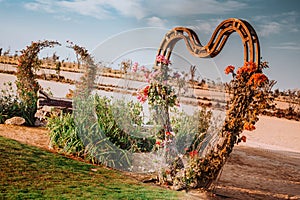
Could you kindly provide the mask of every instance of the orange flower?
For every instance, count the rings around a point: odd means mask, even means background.
[[[224,71],[225,71],[225,74],[233,73],[235,68],[235,67],[231,65],[229,65],[229,67],[228,65]]]
[[[257,73],[252,75],[247,83],[247,85],[252,85],[252,83],[255,87],[258,86],[259,86],[268,80],[268,79],[264,74],[260,73]]]
[[[244,130],[252,131],[256,129],[254,125],[250,123],[249,124],[248,122],[244,124]]]
[[[244,66],[240,67],[237,71],[237,75],[240,76],[243,74],[247,73],[250,74],[256,71],[257,71],[258,68],[257,67],[256,63],[249,61],[251,62],[245,62]]]
[[[249,73],[254,72],[257,70],[257,66],[256,63],[249,61],[251,62],[246,62],[245,65],[246,66],[248,70],[247,70]]]
[[[240,76],[248,71],[247,67],[245,66],[241,67],[237,70],[237,75]]]

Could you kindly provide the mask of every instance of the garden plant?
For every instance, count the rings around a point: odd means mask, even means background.
[[[258,117],[271,103],[270,91],[273,84],[262,71],[269,66],[267,62],[260,63],[260,58],[254,62],[253,56],[237,69],[233,66],[226,67],[224,73],[232,76],[232,80],[226,84],[226,91],[228,95],[226,110],[226,116],[222,124],[218,124],[212,110],[204,107],[197,109],[191,115],[180,111],[181,97],[187,90],[194,88],[194,76],[196,68],[191,66],[190,70],[192,74],[192,86],[186,78],[186,74],[175,71],[171,68],[170,52],[163,52],[161,48],[155,59],[155,64],[151,70],[136,63],[123,63],[123,73],[128,74],[130,69],[138,76],[143,76],[146,86],[136,92],[136,100],[115,99],[101,96],[95,92],[95,81],[98,67],[89,53],[86,49],[68,41],[68,47],[74,50],[78,61],[85,68],[85,72],[78,83],[73,99],[73,113],[49,117],[50,144],[66,153],[75,155],[89,160],[94,163],[100,163],[107,166],[122,170],[137,172],[145,172],[155,174],[158,183],[169,186],[176,190],[199,188],[208,189],[217,178],[235,146],[241,142],[246,142],[246,137],[242,135],[243,130],[254,130]],[[8,105],[9,109],[4,113],[0,113],[0,122],[13,112],[19,112],[26,120],[27,124],[34,125],[34,115],[37,109],[37,92],[40,88],[34,72],[40,67],[40,61],[37,55],[44,48],[61,44],[53,41],[33,42],[33,44],[22,51],[17,69],[17,93],[19,100],[11,100],[11,94],[7,93],[8,98],[2,98],[1,105]],[[149,108],[149,116],[145,119],[144,106]],[[233,23],[240,22],[232,19],[224,23]],[[185,29],[177,28],[178,33],[182,33]],[[202,46],[198,51],[203,53]]]

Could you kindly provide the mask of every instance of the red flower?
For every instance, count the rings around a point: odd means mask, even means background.
[[[146,96],[148,96],[149,91],[150,87],[148,84],[143,90],[143,94]]]
[[[165,134],[166,136],[170,136],[171,135],[175,136],[175,133],[174,132],[166,131]]]
[[[242,136],[241,139],[241,141],[246,142],[246,136]]]
[[[190,157],[193,158],[197,156],[198,155],[198,151],[196,150],[192,150],[194,151],[189,152]]]
[[[229,67],[228,65],[224,71],[225,71],[225,74],[233,73],[235,68],[235,67],[231,65],[229,65]]]
[[[161,145],[161,142],[160,141],[156,141],[155,145],[156,144],[157,145]]]
[[[137,99],[142,103],[143,103],[147,100],[149,92],[150,87],[148,84],[146,87],[138,92]]]

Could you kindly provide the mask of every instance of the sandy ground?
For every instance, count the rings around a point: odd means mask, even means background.
[[[213,191],[215,195],[204,194],[196,190],[191,191],[186,194],[186,199],[300,199],[300,122],[286,120],[263,116],[258,123],[256,131],[243,133],[247,136],[247,142],[236,146],[229,160],[226,164],[219,179],[215,184]],[[17,140],[23,143],[37,146],[45,149],[49,149],[49,139],[46,128],[36,128],[17,126],[6,125],[0,124],[0,135]]]

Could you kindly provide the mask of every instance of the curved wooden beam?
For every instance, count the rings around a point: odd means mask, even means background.
[[[250,61],[255,62],[259,67],[260,61],[260,50],[259,41],[256,33],[254,29],[247,21],[239,19],[234,18],[230,18],[221,22],[212,35],[210,40],[207,45],[203,46],[200,41],[198,37],[194,31],[188,28],[182,27],[177,27],[173,29],[167,33],[162,41],[159,49],[157,55],[164,55],[169,60],[174,47],[177,42],[182,39],[184,40],[188,50],[193,55],[197,57],[204,58],[212,58],[218,55],[221,51],[230,35],[234,32],[237,32],[240,36],[242,40],[244,47],[244,62]],[[157,60],[154,64],[158,65]]]

